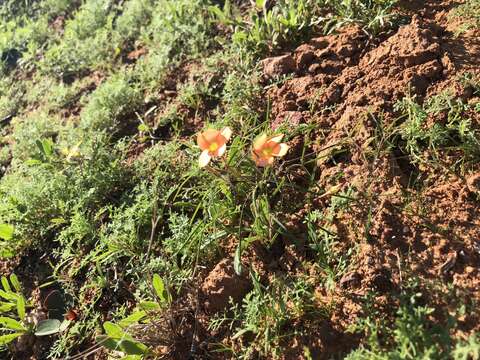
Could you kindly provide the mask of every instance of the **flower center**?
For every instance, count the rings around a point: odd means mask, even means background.
[[[209,147],[209,151],[212,152],[216,151],[219,148],[218,143],[214,142],[210,144]]]
[[[270,157],[272,155],[273,151],[274,150],[270,147],[268,147],[263,149],[262,150],[262,155],[265,157]]]

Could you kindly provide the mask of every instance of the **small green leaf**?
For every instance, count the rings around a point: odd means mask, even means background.
[[[141,310],[143,311],[137,311],[133,313],[124,319],[120,320],[118,324],[123,328],[127,327],[133,324],[137,323],[141,320],[147,315],[145,311]]]
[[[45,140],[37,140],[36,143],[37,146],[41,152],[45,157],[46,158],[50,158],[53,154],[53,144],[52,140],[48,139],[43,139]]]
[[[136,341],[126,340],[123,340],[119,341],[120,350],[121,348],[126,354],[131,355],[141,355],[145,354],[148,350],[147,346],[143,344]]]
[[[157,296],[163,302],[167,302],[167,296],[165,286],[163,281],[159,275],[154,273],[153,278],[153,286]]]
[[[54,218],[50,220],[50,223],[52,223],[52,225],[60,225],[65,224],[68,222],[63,218]]]
[[[11,258],[15,256],[15,253],[9,249],[5,248],[1,249],[0,250],[0,258],[2,258],[6,259]],[[2,245],[1,241],[0,243],[0,246],[5,246],[7,245]]]
[[[149,131],[149,127],[146,124],[142,123],[139,125],[138,126],[138,131],[143,132],[147,132]]]
[[[108,349],[115,351],[119,349],[119,342],[105,335],[101,335],[96,338],[96,340],[97,344],[101,345]]]
[[[266,0],[256,0],[255,3],[258,6],[256,7],[263,8],[265,6]]]
[[[156,311],[160,310],[160,306],[157,302],[149,301],[143,301],[145,302],[141,302],[139,305],[140,308],[146,311]]]
[[[105,331],[108,336],[115,339],[120,339],[124,337],[126,335],[122,328],[118,325],[108,321],[103,324],[103,326]]]
[[[11,274],[10,277],[10,282],[13,286],[14,288],[17,292],[21,292],[21,290],[22,288],[17,276],[15,274]]]
[[[29,166],[33,166],[42,164],[42,162],[40,160],[36,159],[29,159],[25,161],[25,165]]]
[[[3,326],[8,329],[14,330],[27,331],[27,329],[19,322],[18,321],[8,317],[0,317],[0,326]]]
[[[60,320],[56,319],[49,319],[41,321],[37,324],[37,325],[35,333],[36,336],[45,336],[54,334],[60,332],[60,328],[61,324]]]
[[[63,320],[61,323],[60,328],[59,326],[59,331],[62,332],[66,330],[69,326],[71,323],[71,321],[69,320]]]
[[[0,346],[6,345],[8,344],[17,338],[23,335],[23,333],[11,333],[13,334],[9,334],[0,336]]]
[[[236,339],[240,337],[244,334],[250,331],[250,329],[246,328],[244,329],[242,329],[237,332],[237,333],[232,336],[232,339]]]
[[[11,293],[12,292],[8,279],[4,276],[1,277],[1,282],[4,290],[7,292]]]
[[[142,360],[143,356],[142,358],[143,353],[142,355],[127,355],[121,358],[123,359],[120,360]]]
[[[0,238],[6,241],[8,241],[12,239],[14,231],[14,227],[12,225],[6,224],[0,224]]]
[[[25,319],[25,310],[26,306],[25,303],[25,299],[22,297],[24,296],[19,296],[17,300],[17,312],[19,316],[20,319],[23,320]]]
[[[13,293],[9,293],[5,291],[0,289],[0,297],[6,300],[16,300],[17,298],[17,296]]]
[[[15,308],[15,304],[11,303],[4,302],[0,302],[0,313],[5,312],[6,312],[10,311]]]

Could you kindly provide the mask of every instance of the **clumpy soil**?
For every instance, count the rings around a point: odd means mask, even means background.
[[[371,291],[375,292],[378,306],[387,309],[395,302],[393,294],[399,294],[409,278],[417,278],[436,284],[442,289],[452,285],[460,299],[470,305],[480,300],[480,200],[480,163],[469,163],[460,171],[451,171],[449,167],[456,163],[461,154],[448,155],[438,166],[426,166],[414,162],[405,152],[398,141],[388,148],[373,144],[380,122],[384,128],[399,126],[399,113],[395,107],[396,102],[408,95],[420,104],[426,99],[447,90],[467,104],[479,102],[478,94],[459,82],[459,77],[466,73],[480,76],[480,31],[472,30],[459,34],[453,34],[458,26],[449,14],[457,4],[452,1],[405,3],[411,19],[396,30],[372,40],[360,27],[349,26],[332,35],[316,37],[292,51],[263,61],[265,84],[284,75],[288,77],[277,85],[266,87],[266,95],[271,103],[271,126],[274,130],[283,125],[293,129],[302,124],[315,124],[317,128],[310,150],[317,158],[318,175],[317,187],[326,190],[335,186],[337,192],[355,188],[355,200],[347,211],[338,213],[333,220],[333,227],[339,238],[337,247],[340,252],[356,246],[358,251],[347,272],[337,283],[334,291],[318,288],[318,298],[334,305],[329,322],[312,331],[312,338],[294,340],[283,357],[293,359],[301,358],[303,344],[310,346],[316,358],[328,358],[331,353],[344,353],[362,341],[345,332],[362,314],[362,298]],[[231,257],[222,260],[205,279],[201,289],[212,296],[206,302],[209,311],[219,311],[227,305],[225,298],[230,294],[237,303],[249,288],[245,279],[234,279]],[[289,244],[283,244],[281,255],[275,262],[283,264],[271,269],[272,258],[259,270],[268,278],[270,272],[295,271],[297,264],[306,259],[305,251],[290,248]],[[330,206],[332,196],[319,195],[297,213],[285,217],[301,228],[302,215],[311,210],[324,210]],[[436,309],[432,316],[440,321],[445,311],[453,306],[448,299],[426,291],[424,295],[427,304]],[[456,332],[459,337],[480,330],[479,313],[471,312],[462,317]],[[302,139],[296,138],[290,141],[292,158],[298,155],[294,148],[303,144]],[[480,129],[480,116],[479,112],[470,114],[473,128]],[[427,121],[433,124],[445,117],[443,112]],[[223,336],[216,334],[216,340],[221,341]]]

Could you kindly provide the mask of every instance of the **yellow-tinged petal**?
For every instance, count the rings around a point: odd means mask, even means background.
[[[232,133],[232,131],[230,127],[226,127],[221,131],[221,135],[225,138],[227,142],[230,140]]]
[[[208,150],[203,150],[199,158],[199,164],[200,168],[202,168],[206,166],[210,162],[211,158],[210,154],[209,154]]]
[[[261,151],[261,150],[266,143],[268,138],[266,134],[262,134],[254,140],[253,147],[255,151]]]
[[[281,143],[282,144],[279,144],[278,152],[276,148],[275,150],[276,150],[272,155],[279,157],[283,157],[287,152],[289,150],[289,146],[287,144],[283,143]]]

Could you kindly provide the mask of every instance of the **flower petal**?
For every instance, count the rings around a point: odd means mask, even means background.
[[[284,134],[278,134],[273,136],[268,139],[269,143],[271,141],[276,143],[280,143],[284,136]]]
[[[251,156],[252,154],[252,158],[256,164],[257,164],[260,159],[259,155],[254,151],[252,151]]]
[[[274,159],[272,156],[268,157],[259,156],[255,151],[252,151],[252,158],[254,161],[256,165],[256,166],[263,167],[270,165],[273,163]]]
[[[273,164],[274,160],[274,158],[273,157],[269,157],[267,158],[259,158],[259,159],[256,163],[257,166],[262,167],[271,166]]]
[[[266,143],[268,138],[266,134],[261,134],[260,136],[255,139],[253,144],[253,148],[255,151],[259,151],[263,148]]]
[[[221,131],[221,135],[226,139],[227,143],[231,137],[232,133],[232,131],[230,127],[226,127]]]
[[[218,130],[212,129],[207,129],[207,130],[197,135],[197,143],[199,147],[203,150],[204,150],[208,149],[211,143],[217,138],[220,133]]]
[[[272,155],[279,157],[283,157],[287,152],[289,150],[289,146],[287,144],[283,143],[280,143],[278,149],[277,147]]]
[[[226,144],[224,144],[220,147],[212,154],[210,155],[221,157],[225,153],[226,149]]]
[[[203,150],[199,158],[199,167],[202,168],[206,166],[210,162],[211,158],[210,154],[209,154],[208,150]]]

